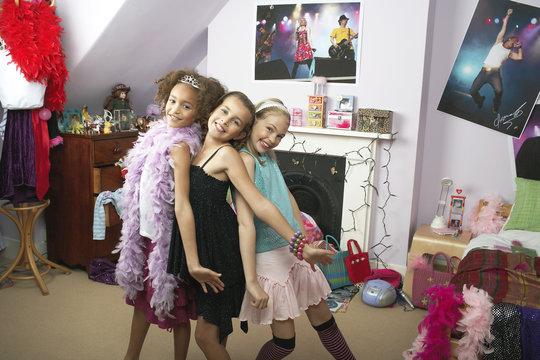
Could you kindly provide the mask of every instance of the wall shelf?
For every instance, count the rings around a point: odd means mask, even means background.
[[[344,130],[324,128],[300,127],[294,126],[290,126],[288,131],[294,133],[299,133],[321,135],[339,136],[346,137],[368,138],[377,139],[384,139],[388,140],[393,138],[393,134],[384,134],[369,132],[360,132],[353,130]]]

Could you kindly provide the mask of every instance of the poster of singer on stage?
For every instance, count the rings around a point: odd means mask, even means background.
[[[493,0],[480,0],[475,11],[450,75],[438,107],[439,110],[511,136],[517,138],[522,134],[534,106],[540,89],[540,8],[513,1]]]
[[[357,61],[361,46],[362,8],[360,1],[348,3],[290,4],[274,5],[257,5],[256,23],[253,28],[255,36],[254,66],[255,80],[283,80],[308,81],[314,76],[324,76],[330,82],[356,83],[357,71]]]

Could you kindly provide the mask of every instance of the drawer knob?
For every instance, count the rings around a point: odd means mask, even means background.
[[[121,150],[119,142],[116,141],[114,145],[113,153],[116,154],[120,154],[121,152]]]

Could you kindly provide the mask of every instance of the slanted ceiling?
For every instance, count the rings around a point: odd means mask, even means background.
[[[200,1],[184,0],[94,0],[89,2],[65,0],[56,0],[57,14],[62,20],[64,31],[62,39],[70,80],[66,86],[67,101],[64,108],[80,108],[87,103],[91,115],[102,114],[103,101],[108,96],[113,85],[120,82],[132,87],[129,95],[136,113],[142,115],[146,114],[146,106],[152,102],[156,89],[153,81],[169,71],[184,67],[197,67],[207,57],[207,29],[209,24],[227,2],[223,0],[204,0]]]

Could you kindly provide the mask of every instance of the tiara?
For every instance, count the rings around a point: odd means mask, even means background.
[[[284,111],[288,111],[287,107],[286,107],[282,104],[278,102],[273,101],[269,101],[262,104],[258,107],[256,111],[257,113],[264,109],[272,107],[276,107],[286,110]]]
[[[197,89],[200,89],[200,84],[199,80],[198,80],[191,75],[185,75],[181,78],[180,82],[186,84],[190,85]]]

